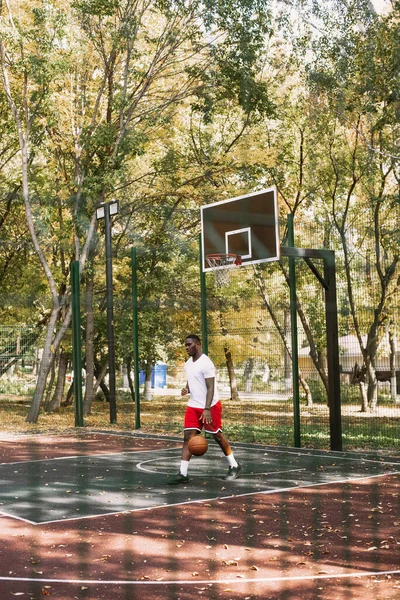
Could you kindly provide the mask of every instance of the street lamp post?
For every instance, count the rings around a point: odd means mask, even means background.
[[[112,236],[111,217],[119,212],[118,201],[112,201],[103,204],[98,207],[96,213],[98,220],[105,218],[106,257],[106,287],[107,309],[107,323],[108,345],[109,381],[110,424],[116,423],[117,419],[116,408],[116,394],[115,371],[115,353],[114,330],[113,303],[113,288],[112,265],[112,249],[111,240]]]

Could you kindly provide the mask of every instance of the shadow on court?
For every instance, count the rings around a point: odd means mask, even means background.
[[[225,460],[218,447],[212,445],[205,456],[192,458],[189,485],[172,486],[168,484],[179,469],[180,455],[179,447],[91,456],[75,456],[33,460],[1,465],[0,472],[3,483],[0,492],[1,511],[9,515],[35,523],[81,518],[128,511],[149,509],[174,504],[196,502],[220,498],[260,493],[266,493],[331,483],[337,481],[353,480],[400,471],[400,463],[375,459],[366,459],[335,455],[318,451],[295,451],[249,447],[235,448],[235,455],[242,465],[242,471],[239,479],[229,482],[222,480],[227,468]]]
[[[400,459],[315,451],[236,445],[235,455],[243,465],[242,476],[232,483],[221,480],[228,466],[219,449],[212,444],[206,456],[192,458],[189,485],[167,486],[169,478],[178,471],[180,459],[180,441],[168,438],[90,434],[76,436],[32,438],[26,437],[2,443],[0,506],[2,529],[0,584],[0,599],[19,593],[35,598],[50,595],[60,599],[89,598],[93,600],[139,598],[146,599],[233,598],[311,599],[362,598],[367,593],[376,600],[392,600],[400,598],[399,481]]]

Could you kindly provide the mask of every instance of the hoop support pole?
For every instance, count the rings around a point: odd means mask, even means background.
[[[207,314],[207,307],[206,284],[206,275],[203,269],[204,260],[202,248],[202,243],[201,234],[199,235],[200,263],[200,279],[201,301],[201,320],[202,342],[202,348],[205,354],[208,354],[208,337]]]

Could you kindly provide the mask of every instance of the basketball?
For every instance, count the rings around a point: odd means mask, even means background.
[[[196,435],[190,439],[188,444],[188,448],[191,454],[196,456],[200,456],[206,453],[208,448],[208,444],[207,440],[204,436],[200,435]]]

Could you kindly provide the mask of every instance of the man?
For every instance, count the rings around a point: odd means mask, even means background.
[[[185,364],[185,372],[188,384],[181,390],[182,397],[190,393],[190,398],[187,405],[184,420],[184,439],[180,471],[170,484],[183,484],[189,482],[188,473],[189,462],[192,455],[187,447],[190,439],[201,432],[204,426],[205,432],[211,434],[219,445],[227,460],[229,467],[228,474],[222,479],[233,480],[238,477],[241,467],[235,459],[228,441],[222,433],[222,409],[215,382],[215,368],[213,362],[202,352],[200,338],[196,335],[189,335],[184,342],[189,358]]]

